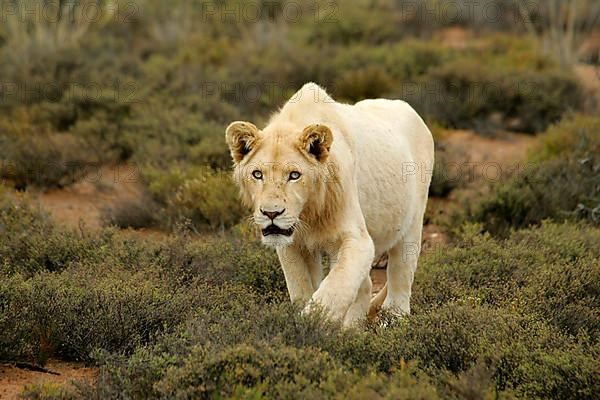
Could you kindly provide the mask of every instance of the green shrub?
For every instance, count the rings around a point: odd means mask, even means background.
[[[357,43],[365,43],[372,45],[388,42],[394,42],[412,37],[428,38],[442,29],[450,27],[465,27],[476,32],[513,31],[521,32],[525,27],[521,24],[515,24],[515,6],[513,0],[489,0],[473,3],[467,1],[441,0],[414,3],[405,1],[400,1],[380,3],[358,0],[349,7],[337,3],[319,2],[314,5],[310,4],[304,14],[317,17],[316,21],[305,19],[310,25],[300,25],[307,31],[310,44],[346,45]],[[491,15],[493,10],[498,13],[497,18]],[[311,13],[315,8],[319,12]]]
[[[188,220],[194,229],[203,230],[222,231],[239,223],[248,211],[242,206],[239,196],[239,190],[228,171],[214,170],[207,166],[202,167],[173,168],[166,172],[153,167],[143,167],[142,173],[152,195],[163,207],[170,226],[174,226],[184,220]]]
[[[505,70],[497,69],[493,64],[500,55],[492,58],[479,61],[469,59],[458,59],[431,70],[421,79],[425,88],[416,94],[416,104],[430,117],[456,128],[483,128],[490,126],[496,129],[504,127],[529,133],[539,132],[560,119],[566,111],[581,109],[583,102],[583,92],[572,74],[549,68],[534,71],[509,69]],[[499,113],[501,118],[500,125],[494,120]],[[482,68],[482,63],[490,66]]]
[[[74,400],[78,398],[76,392],[64,384],[60,384],[52,382],[44,382],[39,384],[27,384],[22,391],[19,398],[33,400]]]
[[[216,170],[228,170],[231,166],[232,162],[230,152],[224,140],[223,127],[224,126],[215,124],[210,127],[212,129],[206,131],[201,140],[189,150],[190,158],[195,164],[202,165],[206,165]]]
[[[107,239],[111,234],[98,237],[85,237],[72,232],[61,230],[50,220],[48,215],[44,213],[27,201],[14,201],[5,200],[0,202],[0,256],[2,260],[2,271],[8,273],[17,272],[28,275],[44,270],[51,271],[58,271],[79,260],[82,255],[97,253],[101,254],[102,245],[106,245]]]
[[[131,145],[121,133],[122,122],[129,111],[129,105],[116,100],[108,93],[98,98],[88,98],[80,94],[67,97],[55,102],[47,101],[34,104],[27,108],[20,106],[0,118],[0,160],[2,164],[1,177],[11,180],[16,187],[24,188],[28,185],[35,185],[43,188],[69,185],[83,178],[87,166],[125,159],[132,154]]]
[[[357,44],[332,51],[333,55],[331,63],[321,67],[324,83],[332,92],[334,96],[343,100],[356,101],[367,98],[388,97],[405,98],[407,89],[403,88],[404,83],[413,83],[429,70],[456,56],[454,52],[430,42],[412,40],[393,44],[384,44],[376,46],[369,46],[362,44]]]
[[[594,170],[598,164],[598,160],[594,160],[589,164],[574,160],[557,159],[543,163],[536,167],[531,177],[526,175],[515,180],[498,186],[493,193],[476,205],[469,218],[474,221],[481,222],[486,230],[498,235],[506,235],[510,229],[538,224],[544,219],[550,218],[556,221],[571,219],[583,219],[596,224],[600,221],[596,208],[600,205],[600,199],[598,191],[598,177]]]
[[[0,198],[0,258],[2,262],[0,266],[1,273],[10,274],[17,273],[29,277],[40,271],[59,272],[82,263],[98,266],[109,265],[126,268],[132,268],[136,265],[142,266],[149,265],[156,260],[153,251],[158,245],[120,235],[116,229],[104,229],[96,233],[78,232],[60,227],[44,212],[32,204],[27,198],[21,199]]]
[[[125,199],[106,207],[101,210],[101,218],[104,225],[112,226],[116,226],[120,228],[130,228],[137,229],[157,226],[159,222],[158,214],[158,207],[150,196],[145,195],[140,198]]]
[[[405,24],[394,24],[394,18],[398,19],[400,10],[372,6],[368,1],[359,0],[351,7],[340,7],[336,4],[330,3],[319,3],[319,12],[314,17],[320,17],[310,28],[308,32],[308,43],[327,43],[339,45],[347,45],[352,43],[361,42],[371,44],[377,44],[387,40],[397,39],[403,36]],[[366,18],[367,14],[371,18]]]
[[[237,224],[245,213],[245,209],[241,204],[239,197],[239,190],[228,172],[216,172],[205,169],[205,173],[194,179],[185,181],[170,200],[169,207],[175,214],[175,219],[180,221],[183,217],[190,219],[195,226],[208,226],[214,230],[222,230]]]
[[[260,345],[250,346],[242,344],[212,355],[201,348],[193,348],[181,367],[176,369],[169,369],[164,379],[157,385],[163,396],[177,398],[209,398],[217,396],[229,397],[242,386],[267,391],[271,396],[279,398],[287,397],[292,393],[296,393],[297,399],[306,397],[305,391],[315,386],[323,377],[323,372],[333,375],[341,373],[340,368],[328,355],[309,348],[299,349],[283,346]]]
[[[334,92],[342,98],[357,101],[370,98],[378,98],[388,91],[391,84],[391,79],[387,74],[380,66],[370,65],[370,66],[355,70],[350,70],[342,73],[334,82]]]
[[[470,229],[465,230],[459,240],[462,244],[455,248],[426,255],[416,277],[413,299],[417,312],[422,305],[427,309],[459,299],[480,304],[495,305],[510,308],[524,308],[534,315],[541,315],[558,327],[575,335],[584,329],[595,339],[600,333],[597,328],[600,317],[596,311],[597,302],[592,294],[600,289],[597,284],[598,272],[594,261],[600,254],[595,243],[599,240],[598,229],[582,225],[554,225],[546,222],[539,228],[514,232],[506,241],[495,241],[489,234],[481,235]]]
[[[509,119],[513,118],[517,121],[512,127],[525,132],[540,132],[545,130],[549,125],[559,121],[567,111],[582,110],[584,99],[584,93],[581,86],[572,73],[561,71],[551,71],[535,71],[524,72],[518,76],[513,76],[508,79],[506,88],[512,94],[506,101],[506,117]]]
[[[57,355],[70,359],[88,359],[90,352],[97,347],[108,351],[131,352],[138,344],[147,342],[156,332],[172,328],[185,319],[188,312],[204,300],[200,293],[208,294],[209,287],[227,287],[232,284],[244,286],[244,294],[253,291],[271,302],[287,296],[284,279],[275,255],[255,243],[231,238],[224,238],[201,242],[187,236],[174,237],[152,244],[142,240],[119,236],[111,229],[94,234],[79,234],[58,227],[45,215],[27,203],[2,199],[0,218],[2,263],[0,268],[5,277],[0,283],[0,338],[2,358],[32,357],[42,363],[48,356]]]
[[[58,356],[72,360],[87,360],[91,351],[97,348],[118,352],[131,352],[137,346],[146,342],[154,335],[162,330],[171,328],[183,319],[192,304],[189,294],[170,290],[158,281],[151,281],[142,274],[131,274],[106,271],[107,276],[97,276],[97,271],[92,275],[81,267],[58,273],[40,273],[28,280],[18,275],[2,282],[0,296],[4,311],[2,323],[2,340],[12,344],[3,351],[2,358],[31,358],[43,364],[49,356]]]
[[[561,122],[551,126],[544,134],[539,137],[539,143],[531,152],[530,157],[530,161],[535,162],[541,162],[559,157],[565,155],[574,158],[578,157],[585,158],[590,154],[597,154],[600,150],[600,118],[591,116],[581,115],[575,115],[567,117]]]
[[[177,163],[185,162],[195,165],[208,165],[214,168],[230,167],[231,163],[229,153],[224,140],[224,124],[209,122],[200,114],[180,105],[168,106],[161,102],[156,104],[154,98],[145,103],[135,105],[132,112],[132,116],[124,122],[124,135],[131,144],[134,153],[132,157],[133,161],[141,165],[149,163],[161,168],[168,168]]]
[[[435,155],[435,162],[429,189],[429,195],[439,197],[447,197],[451,191],[461,186],[461,177],[456,168],[457,163],[449,153],[448,151],[440,146],[436,146]]]
[[[362,373],[345,368],[324,352],[313,348],[298,348],[277,344],[259,343],[253,346],[243,344],[219,350],[208,347],[193,347],[187,355],[174,356],[163,353],[162,357],[153,350],[140,351],[129,360],[128,372],[134,374],[139,378],[130,382],[110,363],[103,370],[100,378],[101,384],[96,388],[87,387],[83,394],[88,398],[102,398],[116,396],[126,396],[130,398],[212,398],[216,397],[235,398],[257,397],[262,398],[349,398],[353,399],[376,398],[438,399],[436,388],[412,365],[401,365],[399,370],[389,375],[372,372]],[[137,386],[141,382],[146,382],[145,387]],[[115,385],[119,381],[122,386]]]
[[[69,133],[58,133],[52,130],[47,124],[35,125],[30,112],[20,108],[19,111],[0,117],[0,177],[9,180],[11,184],[20,189],[24,189],[31,184],[43,187],[54,187],[67,185],[81,178],[86,166],[99,161],[86,141]]]
[[[97,389],[105,396],[109,393],[126,393],[131,396],[158,398],[175,396],[176,391],[199,394],[206,389],[235,397],[234,391],[243,386],[243,393],[260,393],[268,397],[284,397],[282,385],[304,393],[312,378],[304,380],[304,357],[320,360],[325,356],[334,367],[323,371],[314,398],[330,397],[328,390],[333,384],[332,393],[372,393],[384,397],[400,389],[391,382],[402,379],[394,374],[410,361],[411,389],[428,397],[465,397],[469,393],[498,393],[500,397],[591,398],[598,387],[595,382],[598,329],[597,300],[589,295],[598,291],[595,263],[599,230],[584,226],[547,224],[539,228],[521,231],[505,242],[468,230],[457,247],[441,254],[427,256],[417,274],[413,298],[414,314],[404,320],[383,319],[385,327],[375,325],[342,331],[335,325],[322,320],[319,315],[301,316],[297,307],[284,304],[264,304],[255,297],[229,289],[214,297],[214,292],[207,291],[201,310],[176,333],[162,336],[153,347],[140,348],[124,367],[116,360],[104,362],[102,382]],[[288,378],[267,379],[278,373],[280,367],[297,378],[288,383]],[[560,279],[566,267],[582,279]],[[338,383],[335,372],[336,368],[343,370],[344,381]],[[545,291],[551,296],[548,303],[537,295]],[[289,354],[297,354],[298,362],[285,358]]]
[[[408,321],[370,332],[344,332],[336,330],[315,331],[309,320],[299,318],[284,309],[275,310],[266,308],[260,313],[247,301],[247,307],[217,309],[194,319],[195,327],[175,336],[163,337],[154,348],[142,348],[133,355],[125,366],[109,359],[102,370],[100,383],[95,390],[99,397],[118,392],[136,398],[165,398],[190,396],[209,397],[206,392],[230,396],[238,387],[251,393],[261,393],[269,397],[288,397],[295,393],[302,397],[310,393],[317,398],[328,398],[336,394],[373,393],[385,399],[410,388],[409,393],[420,393],[427,398],[437,398],[436,392],[445,392],[447,396],[459,396],[461,388],[455,377],[470,378],[470,391],[508,393],[515,392],[528,397],[553,398],[553,392],[568,398],[591,398],[594,390],[593,376],[597,371],[591,345],[584,339],[575,341],[534,320],[521,317],[513,311],[498,311],[480,306],[449,304],[421,315],[411,316]],[[308,360],[329,363],[329,368],[319,370],[316,376],[306,371]],[[405,359],[414,359],[409,375],[405,374]],[[488,373],[474,376],[472,370],[483,366]],[[288,324],[268,325],[274,318]],[[302,339],[307,332],[317,341]],[[578,363],[578,367],[572,370],[572,363]]]

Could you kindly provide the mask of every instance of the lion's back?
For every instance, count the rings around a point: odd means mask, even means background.
[[[362,112],[358,115],[370,117],[377,120],[376,126],[377,130],[367,135],[365,131],[357,132],[359,138],[365,144],[372,143],[376,145],[409,147],[413,161],[427,163],[433,160],[433,139],[431,133],[418,113],[407,103],[401,100],[371,99],[356,103],[354,107]],[[398,148],[397,151],[403,152]]]
[[[356,156],[357,178],[361,208],[365,217],[369,231],[380,251],[385,251],[387,246],[396,241],[413,219],[425,210],[434,157],[433,140],[431,133],[421,118],[408,103],[398,100],[374,99],[362,101],[352,106],[345,106],[343,113],[346,121],[351,128]]]

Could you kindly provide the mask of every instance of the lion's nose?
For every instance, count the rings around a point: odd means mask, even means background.
[[[262,214],[268,217],[272,220],[273,220],[278,216],[282,214],[286,210],[284,209],[280,211],[265,211],[261,209]]]

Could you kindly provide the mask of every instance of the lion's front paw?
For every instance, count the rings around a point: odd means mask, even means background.
[[[302,313],[309,313],[317,309],[323,309],[329,318],[336,320],[342,320],[344,317],[352,301],[345,300],[344,297],[329,290],[322,290],[320,289],[315,292]]]

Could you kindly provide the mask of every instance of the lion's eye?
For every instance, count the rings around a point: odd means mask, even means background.
[[[294,181],[299,179],[301,175],[301,173],[297,171],[292,171],[289,175],[289,179],[290,181]]]
[[[260,180],[263,178],[263,175],[261,171],[260,170],[256,170],[252,172],[252,175],[255,179]]]

